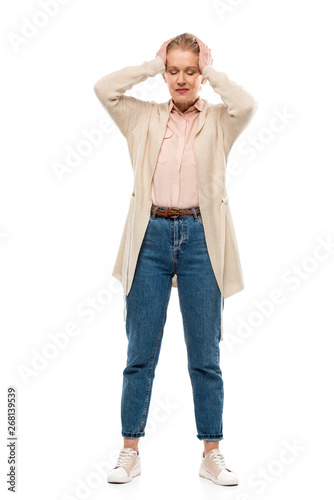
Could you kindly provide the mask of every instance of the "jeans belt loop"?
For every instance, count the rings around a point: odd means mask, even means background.
[[[195,220],[199,220],[197,219],[199,218],[197,213],[196,212],[195,208],[193,207],[192,206],[193,215]]]

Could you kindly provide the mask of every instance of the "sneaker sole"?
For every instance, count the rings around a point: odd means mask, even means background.
[[[127,483],[131,481],[134,478],[140,475],[141,475],[141,468],[139,467],[138,469],[138,467],[134,469],[133,470],[131,474],[128,478],[124,479],[115,479],[107,480],[108,483],[116,483],[118,484],[123,483]],[[140,472],[135,472],[138,471]]]
[[[228,483],[224,483],[217,479],[210,473],[204,469],[202,468],[200,468],[199,475],[201,477],[210,480],[216,484],[220,485],[229,486],[234,486],[238,485],[238,481],[236,482]]]

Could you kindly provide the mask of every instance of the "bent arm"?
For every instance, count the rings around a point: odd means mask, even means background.
[[[129,89],[148,78],[165,71],[165,64],[160,56],[156,56],[153,60],[143,62],[142,64],[134,66],[129,66],[113,72],[101,78],[95,83],[94,88],[95,93],[105,109],[106,109],[124,136],[127,136],[133,129],[137,123],[140,115],[149,105],[149,102],[132,97],[123,95]]]
[[[252,95],[241,86],[229,79],[226,73],[217,71],[212,65],[208,65],[203,68],[202,74],[209,82],[212,87],[220,96],[224,103],[221,106],[221,115],[224,133],[224,140],[225,150],[228,154],[234,142],[249,123],[258,106],[257,102]]]

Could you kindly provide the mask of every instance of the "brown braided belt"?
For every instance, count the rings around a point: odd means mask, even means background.
[[[158,207],[154,215],[158,216],[176,218],[180,216],[181,215],[193,215],[193,210],[191,209],[187,209],[167,208],[162,209]],[[151,214],[152,216],[155,207],[156,206],[152,204],[151,209]],[[196,214],[200,214],[200,208],[196,208],[195,210]]]

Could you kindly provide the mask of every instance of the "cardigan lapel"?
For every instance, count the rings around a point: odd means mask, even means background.
[[[204,99],[203,100],[204,102],[202,110],[200,112],[198,124],[197,130],[195,136],[197,135],[203,126],[205,122],[208,106],[208,101]]]
[[[154,159],[151,163],[150,181],[150,185],[147,187],[150,189],[159,153],[164,137],[169,117],[168,105],[168,101],[159,104],[158,111],[160,115],[160,126],[157,132],[156,141],[156,145],[154,155]]]

